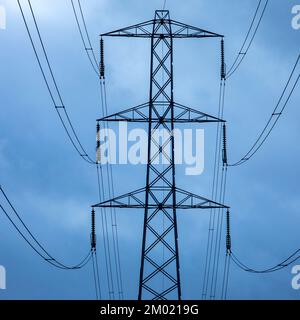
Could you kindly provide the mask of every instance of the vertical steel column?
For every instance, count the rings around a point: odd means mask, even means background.
[[[174,156],[174,138],[173,134],[174,124],[173,67],[173,43],[171,25],[168,11],[156,11],[151,40],[151,65],[148,138],[148,159],[146,181],[145,208],[140,275],[139,291],[138,299],[149,298],[149,295],[155,299],[165,299],[169,297],[176,299],[181,299],[177,228],[176,211],[175,173]],[[165,142],[155,138],[155,133],[161,128],[168,132],[168,136]],[[160,249],[165,250],[169,253],[168,259],[160,264],[156,262],[160,259],[154,256],[158,255]],[[161,187],[163,182],[164,194],[161,199],[157,199],[152,192],[157,186]],[[168,223],[166,230],[161,230],[158,221],[164,215]],[[155,198],[157,204],[157,208],[149,209],[149,197]],[[168,279],[169,283],[166,288],[159,288],[162,278]],[[163,208],[163,205],[168,199],[172,199],[172,209]],[[163,83],[159,77],[163,72],[166,76]],[[164,160],[168,162],[166,169],[160,162]],[[167,123],[163,120],[168,116],[171,118],[171,122]],[[163,36],[166,31],[169,37]],[[159,119],[153,122],[153,118]],[[174,235],[170,236],[173,230]],[[157,159],[159,163],[154,163]],[[169,147],[170,155],[168,152]]]

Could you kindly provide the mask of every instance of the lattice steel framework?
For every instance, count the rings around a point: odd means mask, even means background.
[[[222,37],[221,35],[171,20],[167,10],[157,10],[153,20],[104,34],[100,36],[151,38],[151,68],[150,95],[149,102],[97,120],[98,122],[105,121],[148,122],[148,159],[145,187],[121,196],[97,204],[92,207],[140,208],[144,210],[144,220],[140,274],[138,299],[181,299],[180,267],[179,262],[177,218],[177,209],[188,209],[227,208],[226,206],[188,192],[177,187],[175,179],[175,149],[173,132],[175,123],[190,123],[223,122],[223,120],[184,106],[174,102],[173,89],[173,39],[178,38],[199,38]],[[163,139],[157,137],[156,132],[163,128],[167,134]]]

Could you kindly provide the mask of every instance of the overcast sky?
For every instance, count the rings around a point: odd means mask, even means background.
[[[97,184],[95,168],[84,162],[73,150],[57,118],[33,53],[16,1],[0,0],[0,4],[6,8],[6,30],[0,30],[0,86],[1,106],[0,129],[0,182],[30,228],[53,254],[67,263],[77,262],[89,250],[90,206],[97,203]],[[232,248],[243,262],[255,268],[267,268],[278,263],[300,247],[299,220],[299,170],[300,149],[299,138],[300,96],[298,87],[271,137],[252,160],[240,167],[229,169],[226,203],[232,208]],[[241,67],[227,83],[225,118],[228,122],[228,145],[230,162],[237,161],[249,148],[265,124],[277,101],[299,53],[300,32],[291,28],[291,11],[297,0],[270,0],[269,6],[253,44]],[[55,75],[72,119],[87,150],[93,154],[95,147],[95,120],[100,114],[100,106],[98,82],[83,49],[70,2],[58,0],[31,0]],[[7,290],[0,290],[0,299],[94,299],[94,291],[91,266],[79,271],[63,271],[54,269],[40,259],[14,230],[5,216],[0,213],[0,262],[7,270]],[[201,39],[197,40],[177,40],[175,46],[175,101],[217,116],[220,57],[219,41]],[[148,101],[150,47],[148,40],[111,38],[106,40],[106,76],[109,110],[111,113]],[[254,0],[191,0],[187,1],[169,0],[167,6],[173,19],[226,35],[226,64],[232,63],[243,41],[258,1]],[[179,244],[181,264],[183,299],[201,299],[209,212],[193,211],[179,212]],[[154,18],[154,9],[161,9],[164,1],[110,0],[81,0],[91,38],[98,56],[98,34]],[[231,265],[228,299],[300,299],[300,292],[291,288],[291,267],[277,273],[266,275],[248,274]],[[117,212],[125,298],[135,299],[137,295],[142,231],[143,212],[125,210]],[[209,197],[211,192],[215,130],[205,128],[205,170],[201,176],[184,176],[179,168],[178,185],[202,196]],[[114,166],[115,194],[121,194],[145,186],[145,166]],[[98,248],[103,296],[108,297],[100,229],[98,224]],[[222,261],[226,251],[222,247]]]

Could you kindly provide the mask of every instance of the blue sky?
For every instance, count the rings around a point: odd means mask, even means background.
[[[89,248],[89,206],[97,202],[97,184],[95,168],[80,160],[70,145],[52,106],[31,48],[16,2],[0,0],[7,10],[7,30],[0,30],[0,82],[1,104],[0,131],[0,161],[1,183],[31,229],[53,254],[67,262],[77,262]],[[280,122],[261,151],[247,164],[229,170],[226,203],[232,207],[232,238],[233,250],[245,263],[258,268],[269,267],[281,261],[300,246],[299,223],[299,167],[300,149],[298,141],[299,129],[299,88],[297,88]],[[247,150],[265,124],[277,101],[299,51],[300,30],[293,30],[291,26],[291,8],[300,2],[296,0],[271,0],[260,29],[244,62],[227,84],[225,118],[228,122],[228,144],[230,161],[238,160]],[[72,119],[85,146],[92,153],[95,146],[95,120],[100,115],[100,106],[98,82],[84,53],[69,1],[31,0],[33,5],[52,65]],[[94,292],[91,267],[78,271],[62,271],[53,269],[38,258],[16,233],[2,213],[0,219],[0,264],[7,269],[7,290],[0,290],[0,299],[94,299]],[[213,115],[217,115],[219,72],[219,42],[207,40],[183,40],[175,45],[175,97],[177,101]],[[106,39],[107,88],[110,113],[147,101],[149,81],[149,42],[130,39]],[[234,60],[250,23],[257,1],[251,0],[180,1],[172,0],[167,3],[171,18],[226,35],[226,58],[228,65]],[[209,211],[179,213],[179,234],[183,298],[191,299],[201,298]],[[82,0],[93,45],[98,53],[98,34],[152,18],[156,9],[161,9],[163,1]],[[300,292],[291,288],[291,268],[269,275],[247,274],[231,265],[228,299],[300,299]],[[136,299],[142,230],[142,213],[126,210],[118,213],[118,223],[125,298]],[[199,176],[178,176],[178,185],[209,198],[211,191],[214,130],[206,128],[205,172]],[[114,166],[116,195],[144,186],[145,167],[127,166]],[[98,243],[104,298],[107,294],[99,227]]]

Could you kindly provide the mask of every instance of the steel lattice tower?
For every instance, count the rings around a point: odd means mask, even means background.
[[[99,121],[114,121],[141,122],[148,123],[148,146],[146,182],[145,187],[107,201],[102,202],[92,207],[140,208],[144,210],[144,222],[138,299],[181,299],[180,267],[179,261],[177,219],[176,215],[178,209],[188,209],[227,208],[226,206],[178,188],[175,179],[175,150],[173,130],[175,123],[188,123],[225,122],[223,120],[179,104],[174,101],[173,88],[173,40],[179,38],[200,38],[223,37],[218,34],[184,24],[170,19],[168,10],[156,10],[154,19],[146,22],[100,35],[103,36],[151,38],[151,60],[150,93],[149,102],[97,120],[99,125]],[[155,134],[162,127],[168,134],[165,140],[158,139]],[[164,158],[164,165],[158,163],[160,158]],[[161,76],[162,72],[165,75],[162,82]],[[165,258],[160,258],[162,251]]]

